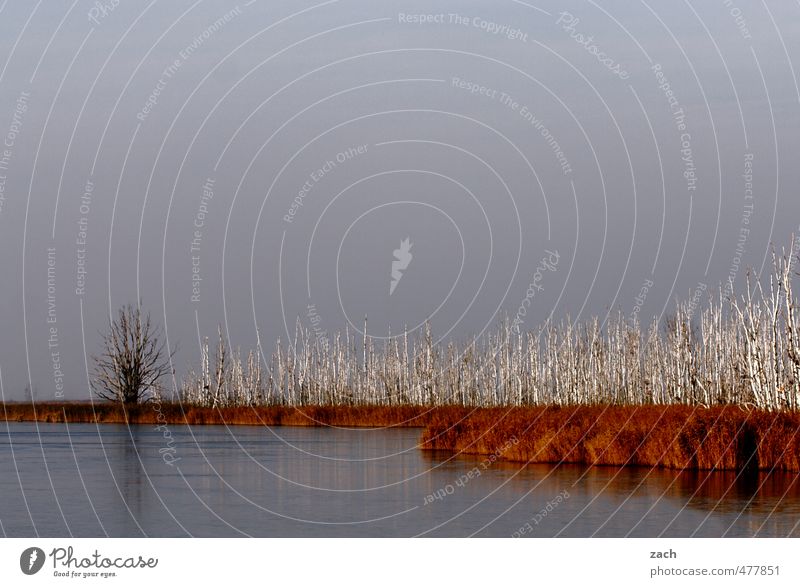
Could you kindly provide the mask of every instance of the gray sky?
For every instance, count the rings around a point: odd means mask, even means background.
[[[297,317],[310,328],[307,306],[313,304],[321,330],[360,328],[368,314],[370,334],[381,337],[431,321],[434,334],[464,340],[516,313],[543,258],[559,260],[541,273],[524,326],[532,328],[550,314],[583,318],[618,308],[629,315],[639,302],[643,319],[659,315],[700,285],[713,288],[731,274],[731,266],[762,268],[771,243],[786,245],[800,223],[796,153],[800,151],[800,6],[744,0],[705,3],[452,1],[448,2],[128,2],[98,4],[9,0],[0,4],[0,229],[0,370],[5,398],[20,399],[30,378],[39,400],[88,397],[86,371],[112,309],[140,298],[180,349],[175,362],[179,376],[197,356],[198,335],[213,336],[220,322],[234,345],[251,348],[259,331],[265,350],[292,335]],[[391,295],[393,253],[407,237],[412,245]]]

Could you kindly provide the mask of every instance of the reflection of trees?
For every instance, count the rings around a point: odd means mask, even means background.
[[[730,471],[684,471],[677,474],[670,494],[688,500],[687,506],[704,510],[711,509],[723,513],[739,513],[745,511],[751,514],[789,513],[800,514],[800,474],[777,471],[771,473],[763,472],[745,473]]]
[[[125,502],[122,506],[123,512],[120,512],[120,535],[127,536],[135,536],[143,533],[137,522],[142,520],[144,509],[144,503],[143,485],[144,473],[140,460],[140,441],[141,431],[139,426],[120,426],[117,433],[110,436],[110,443],[116,444],[118,458],[109,459],[112,465],[111,474],[115,476],[117,488],[114,488],[113,493],[119,496]]]
[[[569,464],[558,466],[542,464],[523,465],[519,463],[498,461],[490,467],[496,473],[514,477],[508,482],[518,491],[526,491],[539,484],[536,493],[554,495],[565,487],[573,495],[583,494],[590,499],[599,495],[607,499],[619,502],[631,498],[625,508],[635,507],[634,502],[654,503],[659,500],[669,500],[679,508],[686,507],[696,511],[765,516],[790,515],[794,521],[800,516],[800,474],[777,471],[770,473],[762,471],[728,471],[652,469],[644,467],[615,467],[605,466],[589,467]],[[427,466],[450,471],[470,468],[481,462],[481,457],[458,455],[437,451],[421,451]]]

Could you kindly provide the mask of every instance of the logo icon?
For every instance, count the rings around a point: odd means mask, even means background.
[[[46,557],[44,551],[37,547],[30,547],[23,551],[20,557],[20,568],[25,575],[33,575],[39,572],[42,568],[45,562]]]
[[[403,273],[408,267],[413,257],[410,251],[413,245],[410,241],[409,236],[400,242],[400,248],[394,250],[393,254],[396,259],[392,261],[391,270],[391,279],[389,295],[391,296],[402,277]]]

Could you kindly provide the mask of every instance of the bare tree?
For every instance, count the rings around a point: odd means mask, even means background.
[[[124,405],[134,405],[148,400],[158,393],[159,379],[171,373],[170,360],[174,352],[169,353],[160,339],[159,329],[151,323],[150,315],[142,316],[140,307],[129,305],[120,309],[116,319],[110,323],[109,333],[103,336],[103,344],[104,352],[99,356],[94,356],[95,368],[92,386],[96,395],[102,399],[118,402]]]

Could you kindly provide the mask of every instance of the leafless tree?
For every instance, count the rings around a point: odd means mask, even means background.
[[[124,405],[133,405],[149,400],[159,392],[159,382],[161,378],[171,373],[170,358],[175,353],[169,353],[160,337],[159,329],[151,323],[150,315],[143,316],[140,307],[129,305],[119,309],[116,320],[111,321],[108,334],[103,336],[103,354],[93,357],[95,367],[92,385],[95,394],[102,399],[118,402]]]

